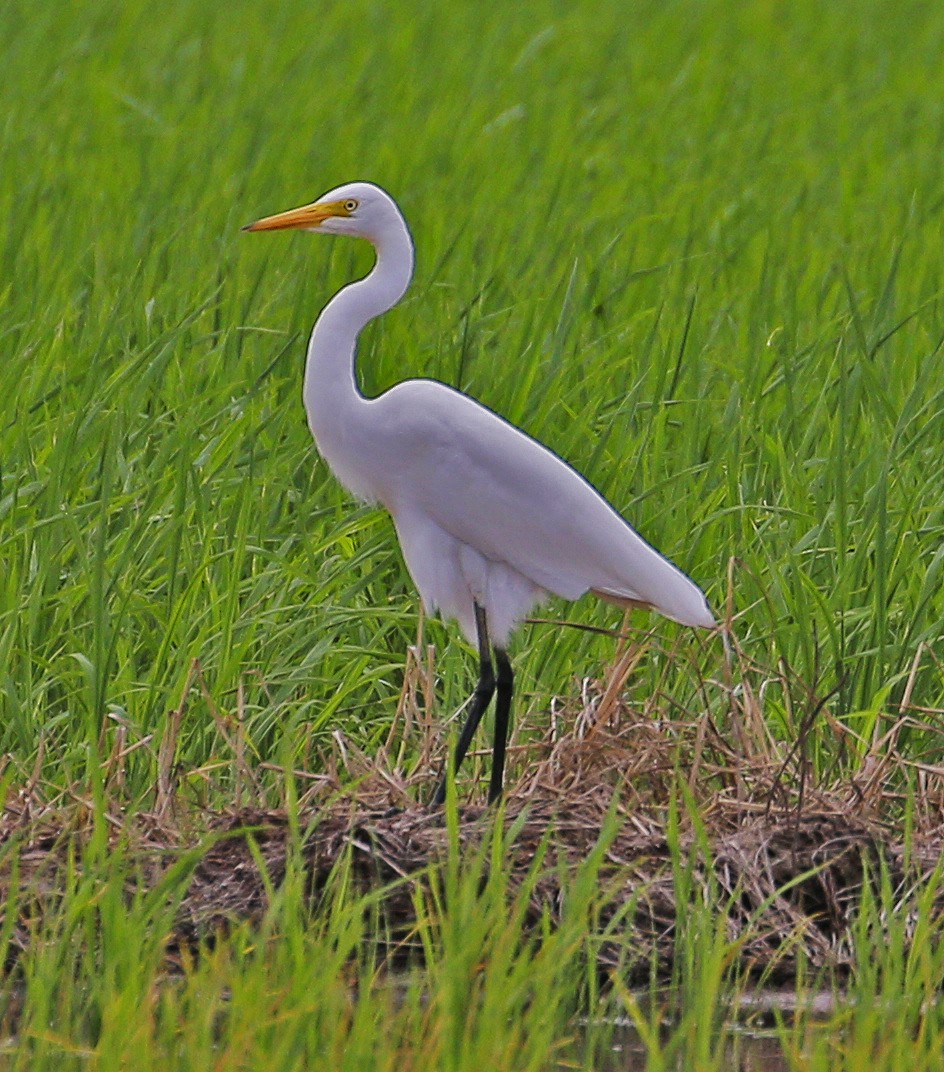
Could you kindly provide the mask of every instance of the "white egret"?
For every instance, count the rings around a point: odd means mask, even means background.
[[[295,229],[367,239],[376,249],[375,267],[363,278],[346,286],[327,303],[313,328],[307,352],[303,396],[309,425],[319,450],[341,483],[360,499],[382,503],[392,516],[406,563],[427,610],[456,620],[479,652],[479,676],[451,766],[457,772],[492,695],[497,693],[489,801],[501,796],[514,673],[505,648],[514,625],[538,602],[553,594],[571,601],[589,591],[618,605],[649,607],[685,625],[709,628],[716,623],[703,594],[690,579],[642,539],[581,475],[547,448],[465,394],[428,378],[405,380],[373,399],[358,390],[355,343],[363,326],[398,303],[411,283],[415,259],[410,231],[395,201],[375,184],[356,182],[339,186],[311,204],[255,221],[246,231]],[[444,801],[449,762],[432,800]]]

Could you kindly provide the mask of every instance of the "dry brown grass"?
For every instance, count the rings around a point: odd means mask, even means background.
[[[645,640],[622,644],[604,676],[583,682],[576,697],[551,706],[542,738],[520,726],[510,751],[517,776],[504,804],[510,891],[526,883],[538,853],[546,853],[539,882],[529,885],[529,922],[558,917],[566,881],[608,830],[600,876],[608,905],[599,918],[601,968],[619,967],[629,979],[647,976],[654,962],[668,972],[674,953],[679,907],[672,858],[691,863],[691,896],[725,911],[728,934],[746,967],[770,981],[792,977],[798,962],[842,971],[851,965],[850,927],[864,883],[884,867],[903,909],[940,860],[944,811],[939,772],[924,764],[914,806],[915,827],[907,848],[894,820],[901,774],[917,765],[895,750],[902,729],[915,715],[906,696],[854,770],[827,783],[813,781],[802,740],[816,719],[831,719],[826,702],[811,696],[799,740],[782,743],[771,734],[761,706],[772,675],[752,665],[736,647],[718,679],[703,684],[728,698],[725,727],[710,716],[676,712],[665,696],[629,699],[625,687],[635,665],[650,654]],[[127,881],[151,886],[180,855],[205,839],[206,849],[192,874],[169,949],[196,947],[235,920],[258,919],[268,904],[265,878],[279,885],[294,843],[287,814],[266,799],[261,770],[248,764],[242,721],[218,713],[196,663],[178,708],[168,714],[162,740],[156,743],[157,776],[152,808],[125,814],[124,762],[133,749],[118,726],[105,767],[108,827],[136,861]],[[411,651],[396,720],[384,747],[370,757],[337,732],[317,774],[293,772],[304,791],[296,812],[310,895],[315,903],[339,861],[346,858],[361,889],[385,888],[386,941],[396,944],[414,924],[415,887],[447,852],[449,836],[443,811],[415,803],[435,779],[442,729],[432,718],[433,654],[419,646]],[[93,829],[94,808],[87,795],[75,788],[45,798],[37,768],[7,798],[0,826],[0,844],[7,846],[0,868],[0,898],[19,907],[10,949],[12,959],[29,944],[36,923],[62,896],[64,869]],[[190,699],[202,693],[232,756],[233,805],[219,812],[198,805],[183,793],[175,756]],[[459,838],[467,852],[488,834],[495,812],[472,802],[460,808]],[[463,781],[458,795],[476,798],[476,790]],[[668,801],[676,801],[674,828]],[[836,723],[837,738],[850,732]]]

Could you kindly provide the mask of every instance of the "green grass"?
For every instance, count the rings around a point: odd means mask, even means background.
[[[619,982],[603,996],[594,970],[596,941],[618,939],[623,914],[597,939],[590,924],[606,903],[598,882],[602,852],[593,853],[574,873],[558,927],[523,928],[529,893],[539,874],[540,857],[520,892],[510,897],[501,836],[460,862],[455,847],[424,889],[416,888],[417,923],[408,940],[428,956],[428,964],[391,975],[377,957],[371,936],[378,925],[376,894],[357,895],[343,860],[318,910],[308,907],[303,872],[295,861],[260,924],[233,928],[227,939],[180,960],[181,972],[168,976],[164,968],[165,946],[178,899],[199,852],[186,859],[157,889],[129,898],[123,892],[130,861],[123,853],[89,853],[64,889],[61,909],[38,923],[19,983],[0,994],[0,1018],[16,1030],[0,1050],[0,1067],[14,1069],[251,1069],[296,1070],[317,1067],[455,1072],[486,1067],[542,1072],[693,1069],[714,1072],[745,1066],[782,1070],[938,1069],[944,1053],[944,1007],[936,1000],[944,967],[933,900],[940,897],[939,876],[906,907],[879,874],[873,894],[866,897],[852,938],[860,965],[852,990],[827,1012],[815,1010],[812,1000],[835,989],[832,980],[801,972],[796,987],[777,991],[796,1008],[790,1016],[751,1017],[747,1003],[755,992],[737,966],[737,943],[726,937],[723,911],[696,895],[685,858],[673,856],[680,911],[677,958],[671,986],[629,991]],[[603,829],[600,844],[605,847],[612,830]]]
[[[933,654],[942,637],[944,386],[944,14],[928,3],[700,0],[572,5],[372,4],[83,2],[39,5],[3,0],[0,11],[4,89],[0,112],[0,583],[0,749],[51,786],[92,782],[120,727],[129,744],[157,735],[199,658],[213,705],[228,718],[240,704],[255,758],[279,763],[314,755],[338,727],[369,749],[387,734],[419,607],[385,516],[350,503],[314,452],[300,406],[303,342],[321,302],[370,260],[368,250],[308,236],[245,236],[238,226],[354,177],[377,180],[400,200],[417,238],[418,278],[407,301],[364,333],[363,384],[373,393],[408,375],[433,375],[467,390],[561,452],[724,607],[731,559],[737,636],[753,660],[787,668],[795,687],[768,691],[765,706],[775,732],[789,739],[824,696],[832,718],[814,722],[808,749],[820,773],[855,767],[858,755],[837,747],[837,723],[871,740],[892,724],[916,656],[912,703],[944,708],[944,676]],[[304,984],[332,931],[303,934],[295,915],[278,916],[285,941],[226,945],[178,985],[151,992],[160,908],[134,905],[126,938],[93,950],[37,952],[36,986],[78,980],[48,1046],[91,1046],[104,1068],[147,1036],[166,1058],[183,1023],[177,1067],[209,1067],[217,1013],[228,1045],[264,1053],[264,1028],[247,1013],[260,987],[286,996],[285,1016],[313,1046],[322,1022],[364,1040],[362,1067],[425,1067],[411,1039],[427,1008],[418,995],[461,984],[443,967],[392,1012],[383,994],[332,1019],[346,992],[341,972],[326,975],[323,1020],[312,1018]],[[535,626],[522,629],[514,646],[525,708],[535,717],[611,654],[612,641],[576,630]],[[441,711],[453,711],[469,689],[469,653],[452,628],[426,623],[436,648]],[[214,762],[224,748],[208,703],[195,694],[181,733],[179,760],[193,769]],[[661,687],[682,709],[701,709],[691,672],[642,666],[633,688]],[[133,807],[151,799],[156,745],[129,755],[127,793]],[[940,740],[931,723],[898,739],[906,757],[940,763]],[[560,1027],[571,1014],[567,956],[548,981]],[[80,879],[67,897],[79,932],[99,907]],[[616,627],[613,611],[585,603],[551,613]],[[480,1024],[482,1032],[535,1013],[523,998]],[[721,673],[719,645],[691,654],[706,676]],[[481,1066],[483,1056],[453,1041],[454,1068]],[[513,1067],[549,1067],[550,1045]],[[84,1006],[99,1010],[96,1031],[78,1032]],[[126,995],[152,993],[153,1022]],[[823,1051],[802,1068],[846,1067]],[[223,775],[208,792],[219,805],[231,788]],[[372,1008],[390,1029],[371,1041]]]

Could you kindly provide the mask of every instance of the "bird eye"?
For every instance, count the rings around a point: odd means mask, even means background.
[[[349,213],[353,213],[357,209],[358,205],[357,200],[353,199],[347,199],[343,204],[344,209]]]

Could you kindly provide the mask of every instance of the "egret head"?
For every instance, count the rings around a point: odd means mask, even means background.
[[[315,232],[364,238],[374,242],[378,241],[391,223],[399,222],[402,218],[393,199],[376,185],[364,181],[345,184],[330,191],[312,203],[258,220],[242,229],[249,231],[258,231],[282,229],[301,229]]]

